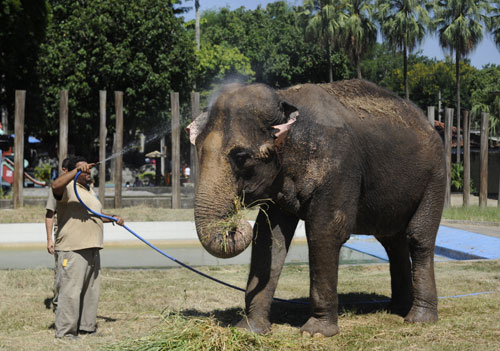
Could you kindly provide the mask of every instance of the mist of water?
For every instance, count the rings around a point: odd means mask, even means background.
[[[142,133],[145,135],[145,139],[144,144],[146,145],[150,143],[159,139],[169,133],[171,129],[171,125],[165,124],[157,128],[153,131],[146,133]],[[109,156],[105,159],[96,163],[96,165],[101,163],[109,161],[138,148],[140,141],[135,140],[130,142],[127,146],[123,147],[121,151],[116,152]]]

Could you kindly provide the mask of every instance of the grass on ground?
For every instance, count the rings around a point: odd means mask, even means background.
[[[76,341],[61,341],[54,339],[53,312],[45,306],[51,296],[53,272],[47,269],[13,270],[0,270],[0,350],[103,350],[107,351],[130,350],[383,350],[428,350],[451,351],[500,349],[500,261],[441,262],[436,264],[436,276],[439,296],[444,296],[489,291],[494,293],[467,297],[441,299],[439,305],[440,320],[434,324],[404,325],[402,317],[387,313],[383,305],[361,304],[355,302],[390,297],[390,279],[387,265],[341,266],[339,277],[339,300],[352,303],[343,305],[339,319],[341,333],[335,337],[319,339],[301,337],[298,330],[308,317],[308,309],[302,306],[280,303],[273,304],[272,320],[274,329],[267,335],[255,335],[230,326],[241,318],[244,294],[216,284],[181,268],[158,270],[117,270],[103,269],[102,274],[102,289],[98,315],[100,336],[85,336]],[[276,292],[277,297],[305,299],[309,294],[308,266],[304,265],[286,265]],[[201,267],[202,271],[236,285],[245,286],[249,266],[222,266],[218,267]]]
[[[140,206],[129,207],[118,209],[105,209],[104,212],[108,214],[114,214],[122,216],[126,222],[137,221],[194,221],[194,209],[181,209],[153,208],[142,205]],[[497,207],[490,207],[482,209],[477,206],[472,206],[468,208],[456,207],[445,209],[443,213],[443,219],[462,220],[480,222],[496,222],[500,223],[500,212]],[[17,209],[0,209],[0,223],[40,223],[44,222],[45,210],[42,206],[27,206]],[[253,221],[256,218],[258,211],[257,209],[243,211],[246,218]]]

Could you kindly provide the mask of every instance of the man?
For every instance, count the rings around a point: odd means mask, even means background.
[[[46,205],[45,225],[46,229],[47,243],[47,249],[48,253],[54,255],[56,270],[53,289],[54,295],[52,300],[54,313],[57,307],[57,302],[59,287],[59,282],[57,272],[57,255],[55,252],[54,247],[53,232],[55,233],[57,229],[56,207],[57,203],[54,197],[51,189],[49,189],[49,193]],[[61,169],[63,174],[67,172],[69,158],[65,158],[62,163]]]
[[[99,251],[103,246],[103,222],[113,222],[108,219],[101,218],[92,214],[78,202],[74,189],[74,178],[78,171],[82,172],[77,180],[77,190],[80,197],[87,206],[98,213],[102,213],[102,206],[95,194],[90,188],[91,180],[90,171],[94,164],[88,164],[82,157],[74,157],[69,159],[67,172],[56,179],[52,185],[52,190],[57,202],[58,228],[56,236],[55,249],[58,255],[57,269],[59,273],[59,292],[55,326],[57,338],[67,337],[76,338],[78,334],[92,334],[96,332],[97,325],[96,321],[98,300],[100,291],[100,258]],[[123,225],[125,221],[120,217],[109,215],[116,218],[119,225]]]

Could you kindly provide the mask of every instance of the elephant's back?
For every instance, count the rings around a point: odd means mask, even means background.
[[[395,93],[364,80],[354,79],[352,80],[341,81],[325,84],[319,84],[320,87],[332,96],[348,110],[352,111],[360,120],[368,123],[372,122],[379,123],[388,123],[396,125],[402,128],[420,129],[431,130],[429,123],[426,123],[426,118],[422,111],[412,103],[399,97]]]

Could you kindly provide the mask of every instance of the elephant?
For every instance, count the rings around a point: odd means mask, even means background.
[[[437,296],[434,272],[434,248],[445,199],[446,173],[443,143],[440,137],[419,108],[395,94],[368,81],[356,79],[325,84],[301,84],[277,91],[264,84],[231,84],[222,89],[205,112],[190,125],[190,139],[196,147],[200,172],[195,197],[195,224],[198,236],[205,249],[216,257],[227,258],[237,255],[252,243],[250,270],[245,295],[245,316],[236,326],[258,333],[271,332],[270,310],[277,283],[299,219],[304,221],[308,248],[310,281],[310,317],[300,330],[303,335],[329,337],[338,333],[338,301],[337,286],[340,249],[352,234],[373,235],[384,247],[388,255],[391,280],[391,309],[402,315],[406,323],[438,321]],[[262,203],[253,228],[239,215],[241,208]]]

